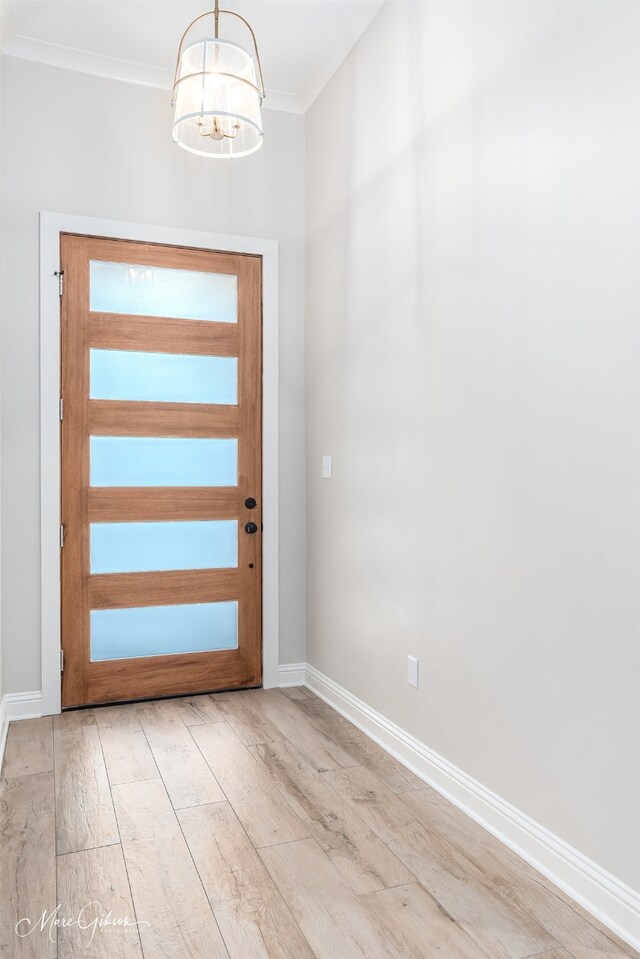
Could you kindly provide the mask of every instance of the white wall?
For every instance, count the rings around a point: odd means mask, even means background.
[[[257,155],[230,163],[216,162],[189,155],[171,142],[169,93],[4,57],[2,88],[3,134],[2,154],[3,196],[2,384],[3,621],[5,641],[5,690],[11,692],[40,689],[39,526],[39,397],[38,212],[44,210],[274,239],[280,242],[280,591],[280,662],[304,661],[304,421],[303,398],[304,225],[304,118],[265,110],[265,144]]]
[[[640,889],[640,658],[639,615],[640,529],[639,344],[640,288],[640,5],[626,2],[396,3],[387,3],[307,115],[307,286],[308,656],[310,663],[634,888]],[[420,689],[407,686],[408,653],[420,656]],[[334,455],[334,479],[321,480],[321,454]]]

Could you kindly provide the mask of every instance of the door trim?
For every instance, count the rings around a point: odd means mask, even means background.
[[[278,638],[279,616],[278,579],[278,241],[245,237],[47,212],[40,212],[40,447],[42,715],[61,713],[60,651],[61,645],[60,625],[61,605],[60,580],[60,300],[56,273],[60,263],[60,233],[72,233],[248,254],[261,255],[263,264],[263,581],[263,687],[278,687]]]

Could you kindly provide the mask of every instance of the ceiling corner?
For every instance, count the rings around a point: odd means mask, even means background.
[[[356,3],[353,9],[334,36],[307,78],[298,94],[298,99],[305,114],[347,56],[378,12],[385,0],[372,0],[366,3]]]
[[[305,113],[299,98],[297,95],[290,93],[285,93],[277,91],[272,91],[267,88],[265,98],[263,102],[263,109],[267,109],[277,111],[301,115]]]
[[[68,15],[68,4],[47,0],[47,13],[51,11],[49,4],[60,8],[60,17],[38,20],[36,3],[31,19],[22,17],[18,0],[0,0],[0,32],[2,52],[10,56],[99,77],[163,89],[171,89],[174,73],[166,67],[166,38],[158,33],[159,55],[141,56],[146,62],[136,62],[136,46],[113,41],[119,36],[116,28],[107,44],[99,42],[102,37],[96,35],[100,18],[92,17],[92,11],[101,4],[112,4],[116,27],[126,13],[126,3],[113,0],[86,0],[82,18],[74,17],[69,21],[76,31],[70,34],[50,26],[53,21],[58,26]],[[306,30],[306,59],[293,60],[290,70],[280,70],[273,79],[280,90],[267,90],[264,108],[303,116],[346,58],[385,0],[343,0],[335,5],[331,17],[317,14],[318,3],[311,5],[313,12],[303,15],[304,3],[299,4],[295,30]],[[283,58],[286,53],[285,39],[276,34],[276,40],[271,36],[271,56]],[[140,9],[140,2],[132,0],[131,9],[134,13]],[[305,77],[304,69],[306,63],[312,64]],[[168,6],[179,9],[179,0]]]

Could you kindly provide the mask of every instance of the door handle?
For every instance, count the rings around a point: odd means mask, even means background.
[[[249,534],[254,534],[257,532],[258,528],[257,524],[254,522],[247,522],[245,525],[245,532]]]

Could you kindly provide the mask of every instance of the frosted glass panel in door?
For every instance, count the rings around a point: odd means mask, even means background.
[[[237,485],[238,439],[217,439],[144,437],[90,436],[90,484],[95,487],[212,487]]]
[[[238,561],[238,520],[223,520],[219,521],[91,523],[90,528],[90,571],[94,574],[151,571],[236,568]]]
[[[90,311],[96,312],[178,318],[233,323],[237,323],[237,276],[230,274],[219,274],[97,260],[90,260]]]
[[[96,661],[209,651],[238,648],[238,601],[119,609],[90,610],[90,638],[91,660]]]
[[[236,357],[202,356],[117,350],[90,349],[90,399],[106,400],[197,403],[237,405],[238,361]]]

